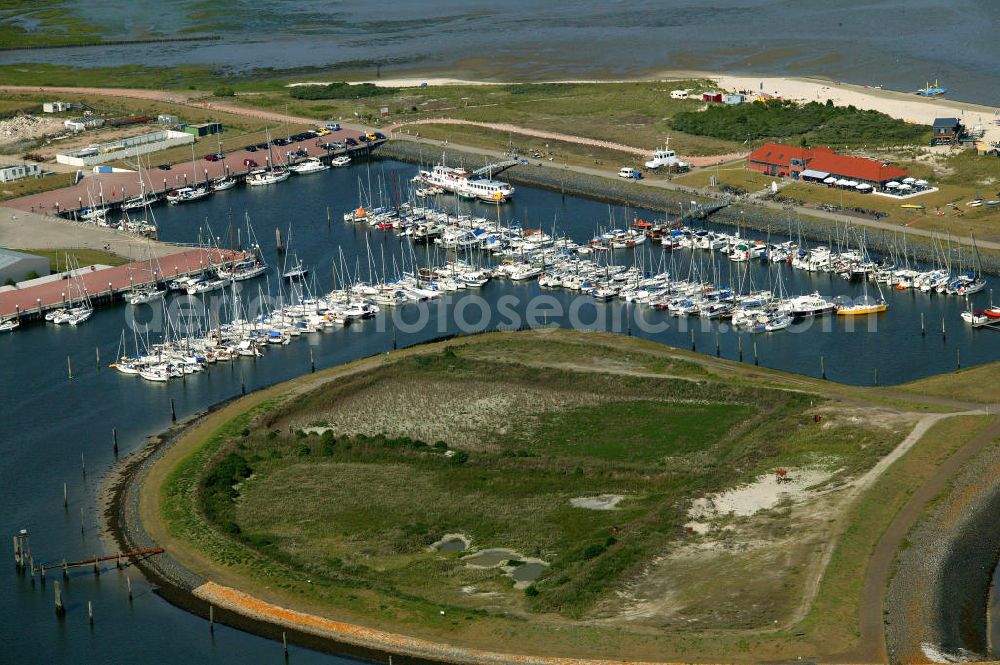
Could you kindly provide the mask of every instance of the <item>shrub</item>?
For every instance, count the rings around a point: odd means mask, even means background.
[[[452,464],[459,465],[465,464],[469,459],[469,454],[465,451],[460,450],[455,452],[455,454],[451,456],[450,461]]]
[[[533,585],[529,585],[524,591],[527,596],[534,597],[539,595],[538,589]]]
[[[806,144],[879,144],[924,143],[929,131],[927,126],[904,122],[877,111],[860,110],[852,106],[841,107],[815,102],[801,104],[787,100],[768,100],[734,106],[718,105],[699,111],[687,111],[676,114],[671,121],[672,128],[686,133],[742,142],[764,139],[781,139],[799,135]]]
[[[214,96],[219,97],[231,97],[235,95],[235,90],[230,87],[220,87],[213,91]]]
[[[594,543],[586,547],[583,552],[583,558],[588,560],[593,559],[603,554],[606,550],[605,546],[598,543]]]
[[[392,95],[398,92],[398,88],[388,87],[380,87],[370,83],[351,84],[341,81],[325,85],[307,86],[298,86],[291,89],[289,95],[296,99],[312,100],[327,99],[359,99],[380,96]]]

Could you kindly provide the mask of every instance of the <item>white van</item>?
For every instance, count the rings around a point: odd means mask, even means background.
[[[639,179],[642,177],[640,172],[635,169],[631,167],[622,167],[618,173],[619,177],[630,179]]]
[[[672,99],[684,100],[689,98],[689,90],[685,89],[678,89],[671,91],[670,95]]]

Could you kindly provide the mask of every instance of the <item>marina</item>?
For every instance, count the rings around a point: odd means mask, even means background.
[[[635,6],[628,15],[584,2],[567,22],[518,2],[499,11],[399,7],[375,19],[366,7],[235,7],[249,17],[238,27],[216,7],[197,13],[140,2],[133,7],[53,10],[132,32],[160,15],[166,41],[6,51],[13,114],[35,102],[78,109],[32,120],[87,133],[10,145],[11,162],[50,162],[49,148],[92,161],[143,128],[117,122],[141,118],[209,138],[161,157],[146,153],[74,174],[65,160],[55,179],[10,184],[5,241],[14,252],[59,255],[53,276],[14,275],[0,290],[0,399],[5,405],[0,502],[16,563],[0,611],[17,619],[2,634],[12,659],[33,662],[279,662],[351,665],[378,661],[537,663],[648,661],[952,662],[999,653],[998,604],[977,578],[995,570],[995,504],[973,496],[995,470],[996,404],[976,381],[1000,355],[995,174],[997,111],[951,98],[996,102],[987,19],[894,45],[854,23],[861,14],[844,8],[686,7]],[[756,119],[726,137],[729,120],[693,133],[673,125],[680,113],[727,108],[747,110],[755,99],[852,108],[860,113],[787,131]],[[764,140],[819,160],[801,174],[748,167]],[[915,2],[898,16],[906,26],[953,25],[973,9]],[[990,141],[965,153],[943,133],[963,123]],[[641,59],[624,63],[610,42],[652,35]],[[881,171],[871,182],[828,165],[874,157]],[[252,145],[226,151],[208,127],[223,125]],[[170,35],[209,29],[222,37],[171,45]],[[907,628],[940,621],[945,628],[915,643]],[[787,47],[773,46],[776,24],[794,36]],[[923,658],[892,651],[906,642],[923,648]],[[115,65],[101,81],[83,67]],[[844,35],[870,47],[846,54]],[[664,67],[725,71],[663,73]],[[26,13],[29,33],[46,27]]]
[[[559,306],[537,324],[575,324],[627,332],[681,347],[725,354],[769,366],[856,383],[893,383],[998,357],[986,327],[966,325],[960,316],[970,300],[977,311],[986,308],[993,282],[976,271],[975,257],[942,248],[939,266],[921,265],[909,258],[902,238],[895,258],[868,256],[860,231],[844,228],[826,245],[803,243],[796,238],[794,221],[770,234],[739,232],[710,224],[681,226],[656,211],[628,210],[523,187],[505,206],[444,197],[393,206],[396,196],[408,200],[405,187],[416,167],[388,159],[235,193],[244,199],[214,199],[159,210],[157,216],[162,240],[185,242],[213,236],[203,219],[222,220],[244,205],[257,226],[263,264],[232,257],[241,280],[235,288],[224,265],[219,276],[182,286],[182,298],[206,298],[205,310],[195,324],[168,333],[199,365],[233,357],[254,357],[303,335],[314,358],[326,344],[345,344],[359,354],[375,345],[400,345],[461,331],[462,298],[475,297],[490,303],[515,295],[517,317],[502,318],[495,312],[475,323],[475,329],[525,325],[532,298],[554,299]],[[110,272],[115,296],[129,292],[146,319],[151,307],[175,317],[183,303],[175,293],[132,289],[149,281],[149,263]],[[138,341],[126,330],[127,353],[121,353],[121,322],[114,330],[102,326],[102,358],[139,357],[163,341],[168,329],[154,330]],[[199,275],[223,257],[191,249],[182,260],[159,259],[164,274]],[[0,293],[6,310],[38,313],[34,295]],[[271,226],[291,206],[299,211],[294,242]],[[329,202],[367,210],[357,222],[340,221]],[[99,271],[85,282],[88,294],[107,294],[109,280]],[[44,308],[61,305],[65,289],[48,285]],[[887,350],[901,344],[927,360],[919,364]],[[48,336],[52,329],[18,328],[12,337]],[[278,279],[265,265],[278,266],[282,274],[300,270],[306,279]],[[440,323],[415,332],[410,322],[425,316]],[[868,355],[863,363],[854,351],[860,346]],[[551,220],[534,227],[524,219]],[[830,316],[840,309],[856,316]],[[108,315],[100,311],[91,326]],[[237,240],[221,238],[222,247]]]
[[[11,413],[10,426],[24,431],[13,454],[15,464],[32,445],[48,447],[57,459],[45,472],[56,478],[80,478],[79,440],[86,440],[87,471],[91,473],[114,460],[111,428],[116,426],[118,439],[137,446],[139,432],[161,429],[208,404],[308,371],[440,336],[438,328],[393,327],[386,315],[398,310],[402,324],[413,323],[420,306],[447,320],[443,335],[462,332],[454,317],[455,293],[396,308],[384,307],[372,318],[361,318],[321,333],[304,333],[298,343],[269,344],[261,356],[249,356],[158,384],[111,370],[105,364],[115,357],[123,325],[121,308],[98,309],[89,324],[73,330],[31,325],[0,341],[0,358],[29,353],[44,371],[3,384],[4,400],[23,390],[23,413]],[[823,361],[828,379],[874,383],[873,357],[883,382],[897,381],[920,372],[953,369],[957,352],[965,365],[991,359],[991,338],[979,339],[976,330],[957,321],[965,298],[891,288],[884,294],[891,308],[873,333],[862,323],[852,333],[838,317],[823,316],[797,335],[791,328],[772,335],[720,334],[720,321],[695,317],[687,330],[674,329],[647,335],[633,321],[632,333],[690,349],[692,335],[698,351],[753,363],[755,346],[759,362],[819,375]],[[353,207],[357,202],[357,181],[368,179],[368,166],[361,165],[267,187],[235,191],[245,199],[236,203],[215,198],[159,211],[158,220],[164,240],[193,241],[204,231],[204,218],[223,220],[232,208],[249,207],[268,264],[280,266],[273,228],[285,228],[283,210],[296,209],[294,253],[322,279],[324,295],[333,287],[331,264],[371,285],[392,277],[392,268],[382,273],[382,252],[389,267],[396,261],[443,268],[448,279],[446,250],[432,241],[412,248],[396,230],[327,218],[328,206]],[[57,649],[68,649],[86,638],[88,623],[79,603],[95,598],[95,624],[103,634],[124,634],[151,620],[207,637],[187,649],[206,656],[249,648],[261,654],[280,653],[281,645],[232,630],[217,629],[210,643],[204,620],[152,600],[149,584],[113,570],[102,576],[99,596],[78,575],[93,576],[85,565],[72,574],[66,589],[67,622]],[[622,227],[628,218],[659,219],[655,211],[612,210],[618,223],[613,225],[603,204],[522,187],[500,213],[502,220],[563,219],[558,225],[582,247],[603,226]],[[100,549],[94,516],[83,515],[84,536],[81,543],[79,508],[88,502],[80,493],[90,491],[85,479],[71,483],[68,517],[46,524],[48,515],[36,509],[10,514],[11,525],[31,524],[36,552],[79,552],[81,561]],[[756,283],[767,284],[767,268],[761,260],[734,262],[719,250],[668,249],[649,238],[639,246],[584,254],[579,258],[614,257],[603,265],[632,266],[636,252],[663,253],[676,255],[681,272],[690,265],[690,255],[701,254],[705,274],[725,284],[731,266],[750,270]],[[832,272],[802,270],[777,262],[788,293],[821,293],[826,297],[859,295],[859,283]],[[527,296],[548,296],[563,304],[567,313],[579,293],[540,285],[536,279],[492,279],[475,291],[491,303],[506,295],[523,298],[517,312],[527,321]],[[606,301],[587,296],[587,323],[604,314],[609,328],[617,316],[621,333],[627,335],[626,310],[634,314],[638,306],[617,297]],[[59,415],[42,424],[31,417],[66,379],[63,368],[66,352],[74,356],[74,375]],[[4,602],[16,606],[32,601],[46,617],[52,617],[52,595],[32,591],[27,576],[20,578],[24,589]],[[395,162],[372,162],[372,178],[391,182],[394,169],[401,183],[415,168]],[[495,218],[496,206],[472,202],[450,213],[485,219]],[[26,635],[41,640],[51,639],[51,627],[41,620],[30,627]],[[295,662],[330,662],[331,656],[296,649]],[[75,438],[53,440],[54,431],[73,422]],[[689,320],[650,309],[648,315],[669,323]],[[225,304],[230,288],[198,297]],[[693,232],[731,235],[733,230],[708,226]],[[166,643],[153,637],[144,649],[169,649]],[[460,206],[454,197],[443,197],[438,207]],[[97,346],[105,362],[98,368],[91,359]],[[126,600],[130,583],[138,616]],[[920,335],[920,314],[927,316],[926,335]],[[553,315],[537,323],[569,322]],[[941,320],[948,320],[946,337],[938,327]],[[367,264],[374,264],[374,278],[369,281]],[[273,271],[270,292],[278,295]],[[261,275],[261,289],[268,290],[268,280]],[[82,420],[73,415],[83,411],[90,415]],[[205,317],[202,329],[213,327]],[[891,352],[902,345],[906,353]]]

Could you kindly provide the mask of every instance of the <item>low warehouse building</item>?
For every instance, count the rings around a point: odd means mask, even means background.
[[[223,127],[221,123],[215,122],[207,123],[192,125],[188,125],[183,128],[184,131],[196,137],[202,137],[217,134],[223,132]]]
[[[12,251],[7,249],[0,249],[0,284],[7,284],[21,281],[29,277],[38,276],[44,276],[49,274],[49,261],[46,257]]]
[[[58,163],[79,167],[84,166],[91,166],[121,159],[130,158],[176,146],[193,143],[195,139],[192,134],[170,130],[163,130],[106,143],[93,145],[83,149],[71,152],[57,154],[56,159]]]
[[[0,167],[0,182],[9,182],[28,177],[39,177],[42,171],[40,165],[31,163],[17,164]]]

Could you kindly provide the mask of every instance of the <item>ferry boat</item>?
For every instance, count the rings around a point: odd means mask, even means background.
[[[509,184],[504,182],[476,176],[462,167],[449,167],[439,163],[431,171],[421,170],[418,176],[420,180],[428,185],[438,187],[447,192],[478,199],[492,203],[504,203],[514,194],[514,188]]]

